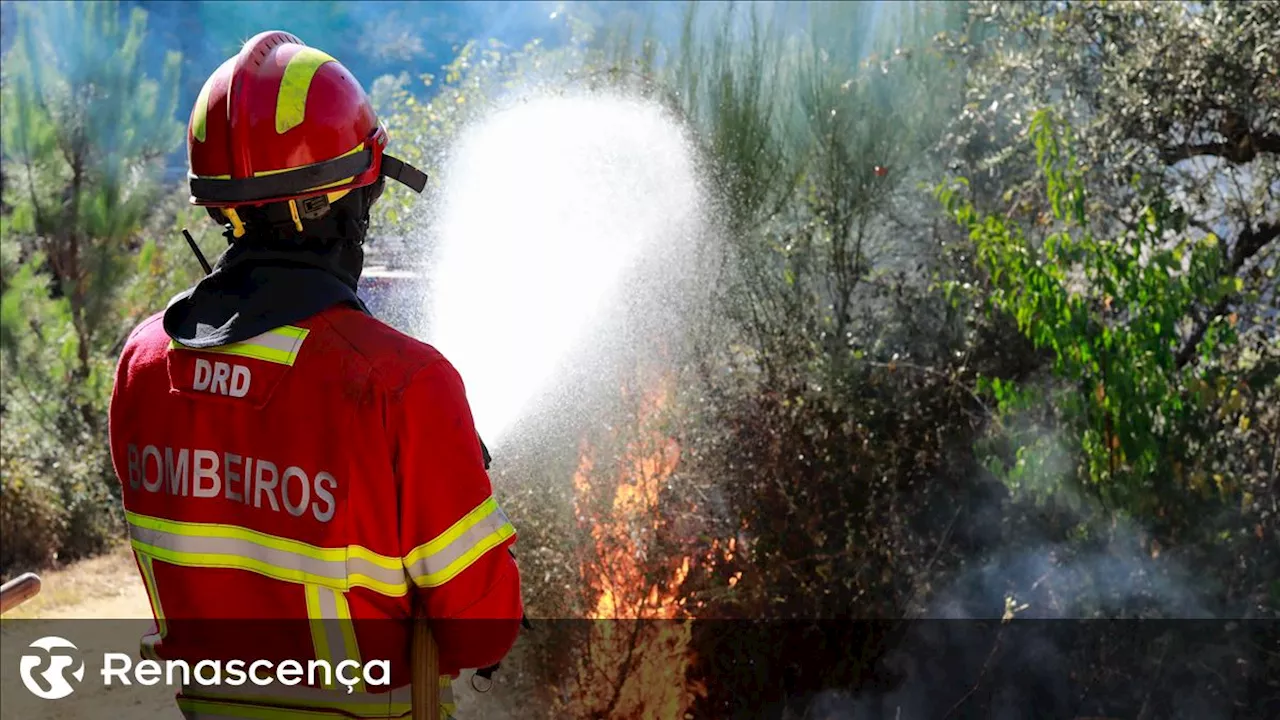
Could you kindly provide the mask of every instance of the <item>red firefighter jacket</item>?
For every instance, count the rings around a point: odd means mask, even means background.
[[[157,314],[134,330],[121,355],[110,410],[111,447],[137,563],[149,594],[157,624],[143,642],[143,656],[163,660],[299,661],[386,660],[391,676],[362,680],[351,693],[321,672],[292,687],[183,687],[178,700],[186,711],[233,717],[230,705],[244,702],[338,710],[358,718],[407,716],[412,605],[423,602],[439,647],[441,671],[447,675],[498,663],[514,643],[522,613],[519,574],[509,551],[516,533],[494,499],[461,379],[451,364],[434,349],[355,309],[338,305],[300,322],[230,345],[197,351],[170,341]]]

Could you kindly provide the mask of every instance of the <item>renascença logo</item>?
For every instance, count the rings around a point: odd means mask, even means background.
[[[171,686],[239,686],[249,683],[262,687],[278,683],[287,686],[299,685],[305,680],[307,685],[328,687],[343,686],[349,695],[361,684],[368,686],[390,685],[390,666],[387,660],[374,660],[363,663],[352,660],[344,660],[334,665],[322,660],[301,661],[285,660],[277,664],[264,660],[247,663],[238,659],[225,662],[204,659],[193,666],[182,660],[143,660],[135,664],[129,655],[122,653],[104,653],[100,672],[104,687],[116,684],[154,686],[162,683]],[[77,646],[62,637],[48,636],[32,642],[29,647],[43,651],[39,654],[26,654],[21,657],[20,668],[23,683],[32,694],[46,700],[57,700],[71,695],[76,689],[67,679],[67,670],[74,667],[70,674],[79,684],[84,680],[85,664],[77,654],[52,653],[59,648],[79,653]],[[37,672],[46,662],[49,667]]]
[[[77,646],[63,638],[55,636],[45,636],[31,643],[28,647],[44,651],[40,655],[24,654],[20,660],[20,672],[23,683],[31,693],[43,699],[52,700],[64,698],[72,694],[75,689],[67,679],[66,669],[75,667],[71,674],[79,684],[83,679],[85,670],[84,663],[78,656],[52,653],[56,649],[67,649],[78,652]],[[49,667],[35,675],[35,670],[48,661]],[[36,678],[40,678],[44,683],[38,682]]]

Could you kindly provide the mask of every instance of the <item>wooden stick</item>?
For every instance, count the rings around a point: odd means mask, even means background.
[[[426,618],[415,616],[412,643],[412,680],[411,691],[413,720],[440,720],[440,675],[438,650]]]
[[[37,595],[41,589],[41,580],[36,574],[28,572],[0,586],[0,614],[7,612]]]

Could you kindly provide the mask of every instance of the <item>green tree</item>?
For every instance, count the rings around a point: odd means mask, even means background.
[[[1047,212],[1036,191],[1038,181],[1029,143],[1023,142],[1028,121],[1036,109],[1051,106],[1075,129],[1077,154],[1092,172],[1085,175],[1094,222],[1109,222],[1116,233],[1139,220],[1132,212],[1144,204],[1132,200],[1160,189],[1180,206],[1193,230],[1221,237],[1222,271],[1242,278],[1242,288],[1210,307],[1196,307],[1184,332],[1177,359],[1183,365],[1196,361],[1198,340],[1212,323],[1236,311],[1245,325],[1253,325],[1254,307],[1276,304],[1274,266],[1280,220],[1277,216],[1276,178],[1280,176],[1280,83],[1277,74],[1280,51],[1268,40],[1280,31],[1272,3],[1053,2],[991,3],[976,5],[970,34],[952,38],[952,51],[970,65],[968,102],[949,136],[962,155],[972,158],[980,173],[970,173],[974,200],[985,210],[1012,209],[1032,223]]]
[[[1224,597],[1244,598],[1256,612],[1278,597],[1266,589],[1275,564],[1274,478],[1280,463],[1280,315],[1280,241],[1280,77],[1279,18],[1272,3],[1080,2],[975,3],[968,34],[946,38],[951,58],[967,67],[966,104],[945,139],[968,181],[963,204],[952,206],[970,236],[951,243],[953,275],[972,335],[1011,328],[1040,349],[1025,353],[1017,373],[987,369],[984,389],[1001,404],[1003,425],[988,447],[1018,486],[1036,485],[1043,498],[1062,482],[1087,492],[1059,494],[1059,500],[1102,499],[1108,510],[1091,515],[1103,521],[1112,509],[1134,514],[1166,544],[1176,543],[1219,572]],[[1037,385],[1027,381],[1042,372],[1057,380]],[[1042,110],[1049,107],[1060,122],[1049,124]],[[1033,408],[1048,393],[1055,401]]]
[[[134,10],[125,25],[115,3],[45,3],[20,8],[15,44],[6,60],[3,136],[7,172],[6,203],[12,207],[6,233],[20,239],[22,260],[31,268],[41,267],[52,283],[49,294],[65,300],[66,318],[75,332],[69,340],[68,380],[85,386],[86,398],[77,404],[89,429],[99,430],[91,401],[110,381],[92,363],[98,351],[117,342],[119,329],[106,322],[113,310],[114,290],[127,271],[128,245],[158,198],[161,161],[181,140],[182,125],[175,121],[178,55],[170,53],[163,80],[157,83],[144,75],[138,59],[145,37],[146,12]],[[42,294],[29,287],[22,295],[34,298]]]
[[[4,568],[18,561],[34,563],[93,550],[114,532],[111,469],[106,448],[106,406],[116,359],[139,305],[156,305],[154,291],[182,277],[160,267],[140,276],[136,270],[154,265],[156,244],[138,236],[167,190],[162,185],[163,159],[182,139],[182,126],[175,117],[178,56],[170,52],[161,81],[147,77],[139,61],[146,38],[146,13],[135,9],[125,18],[117,3],[35,3],[18,6],[14,45],[4,59],[2,132],[4,170],[2,235],[3,295],[0,304],[0,341],[3,345],[3,411],[7,502],[14,515],[6,514]],[[39,486],[56,488],[61,508],[28,516],[45,518],[45,530],[16,526],[21,502],[43,503]],[[39,537],[28,554],[21,556],[22,539]],[[139,294],[151,296],[144,302],[121,302]]]
[[[982,214],[948,187],[939,194],[975,245],[977,261],[991,280],[985,302],[994,310],[1008,314],[1036,347],[1050,350],[1053,372],[1067,382],[1049,389],[985,377],[981,386],[996,397],[999,417],[1050,407],[1059,420],[1048,427],[1032,424],[1024,438],[1014,437],[1016,460],[1008,467],[997,458],[996,472],[1014,484],[1036,491],[1053,490],[1058,479],[1044,468],[1064,443],[1083,457],[1076,478],[1082,487],[1092,487],[1113,508],[1148,518],[1177,499],[1184,488],[1153,480],[1172,473],[1176,460],[1173,443],[1186,432],[1187,420],[1202,409],[1180,392],[1194,377],[1178,360],[1180,340],[1178,326],[1196,303],[1212,303],[1237,290],[1238,278],[1223,277],[1217,237],[1211,235],[1197,239],[1185,237],[1185,213],[1160,196],[1141,209],[1141,221],[1119,237],[1098,236],[1092,228],[1079,161],[1071,149],[1069,132],[1046,110],[1032,116],[1029,129],[1045,179],[1047,198],[1057,227],[1042,243],[1030,243],[1027,232],[1004,216]],[[1206,359],[1214,359],[1236,340],[1233,323],[1219,323],[1202,339],[1200,349]]]

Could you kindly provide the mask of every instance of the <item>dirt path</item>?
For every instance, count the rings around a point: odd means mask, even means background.
[[[146,592],[129,548],[123,545],[102,556],[78,562],[58,570],[40,573],[42,587],[39,595],[5,615],[0,622],[0,720],[24,718],[48,718],[52,720],[101,720],[123,718],[145,718],[149,720],[182,720],[173,700],[173,690],[162,686],[103,687],[97,675],[96,663],[87,663],[84,681],[73,695],[52,702],[36,698],[23,687],[17,661],[32,639],[45,635],[60,635],[74,642],[87,658],[106,652],[122,652],[148,631],[152,615]],[[459,717],[505,718],[511,716],[483,705],[482,696],[473,695],[465,681],[455,683]]]
[[[151,615],[149,600],[128,546],[121,546],[103,555],[40,574],[42,585],[40,594],[3,616],[0,626],[0,718],[49,718],[53,720],[104,720],[108,718],[148,718],[152,720],[180,720],[170,688],[133,685],[104,687],[98,675],[98,663],[94,657],[104,652],[125,652],[147,629]],[[62,636],[74,643],[86,660],[84,678],[73,695],[56,700],[43,700],[29,693],[23,685],[17,661],[34,638],[46,635]]]
[[[39,595],[4,616],[5,621],[11,619],[150,619],[151,615],[148,597],[128,546],[122,545],[106,554],[70,565],[63,569],[41,574],[42,588]]]

